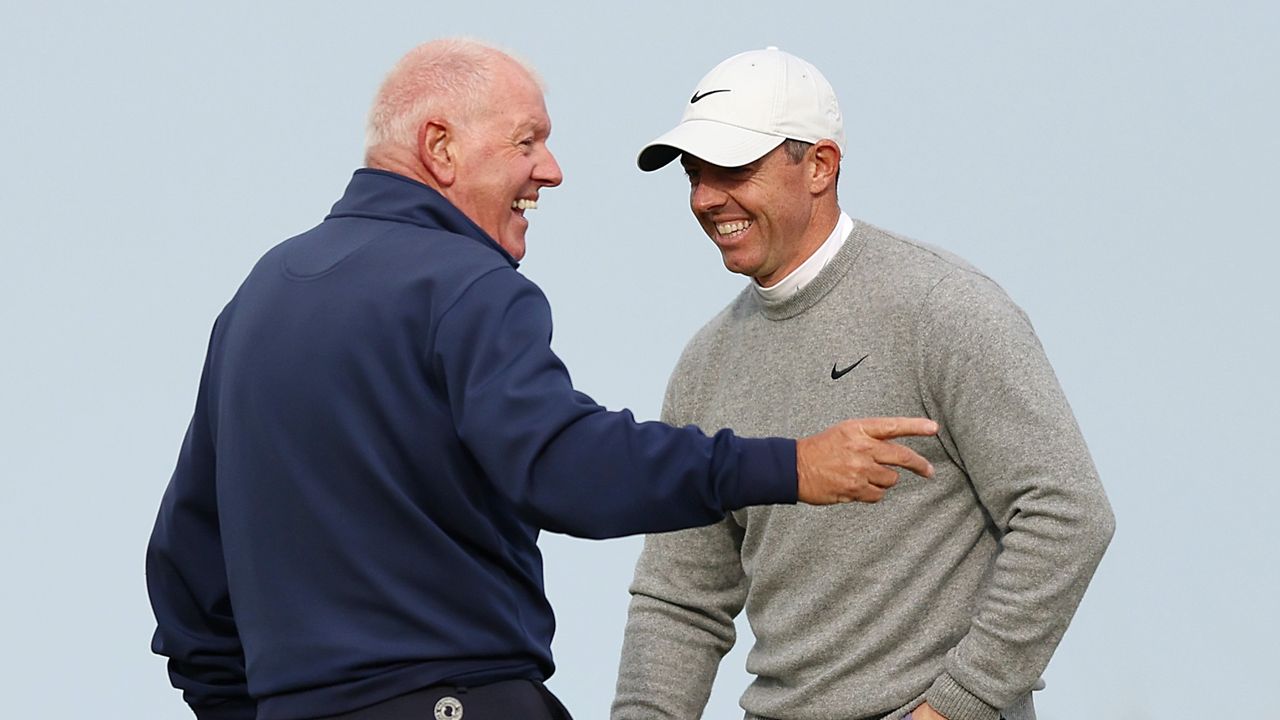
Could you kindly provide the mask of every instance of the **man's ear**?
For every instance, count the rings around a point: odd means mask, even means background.
[[[442,120],[428,120],[420,126],[418,134],[418,150],[422,164],[442,188],[452,186],[456,176],[456,167],[455,136],[449,124]]]
[[[809,191],[814,194],[820,194],[835,184],[838,176],[841,153],[838,146],[832,141],[823,139],[817,142],[809,151]]]

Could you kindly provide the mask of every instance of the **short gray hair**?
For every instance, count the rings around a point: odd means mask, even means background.
[[[429,116],[438,115],[457,123],[466,123],[481,110],[501,60],[510,60],[527,71],[535,83],[541,86],[536,74],[526,63],[497,48],[469,38],[447,38],[424,43],[405,54],[386,77],[376,95],[368,116],[365,143],[366,153],[383,146],[416,147],[419,127]]]
[[[781,146],[789,161],[793,164],[797,164],[804,160],[807,152],[815,143],[793,139],[785,139]],[[841,169],[837,165],[836,176],[836,181],[839,181]]]
[[[801,162],[804,158],[808,150],[814,143],[793,139],[786,139],[782,144],[785,153],[792,164]]]

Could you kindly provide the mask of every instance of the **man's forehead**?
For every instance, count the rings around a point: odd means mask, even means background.
[[[518,121],[515,128],[516,133],[531,133],[537,135],[549,135],[551,130],[551,121],[548,115],[544,113],[526,116]]]
[[[549,135],[551,128],[551,122],[541,87],[537,83],[535,78],[522,69],[516,67],[491,93],[488,100],[490,118],[497,122],[502,132],[511,132],[515,134],[526,134],[530,133],[541,136]]]

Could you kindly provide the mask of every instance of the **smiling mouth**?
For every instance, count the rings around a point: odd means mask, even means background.
[[[521,198],[512,202],[511,209],[521,211],[535,209],[537,208],[537,200]]]
[[[724,223],[718,223],[714,225],[716,231],[720,239],[725,240],[732,240],[744,234],[753,224],[754,222],[747,220]]]

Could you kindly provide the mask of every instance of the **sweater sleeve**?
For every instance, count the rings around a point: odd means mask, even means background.
[[[976,601],[969,631],[947,655],[946,670],[925,695],[930,704],[952,720],[996,720],[1000,710],[1033,688],[1059,642],[1115,529],[1113,515],[1080,431],[1047,358],[1027,318],[997,286],[985,277],[959,270],[944,278],[926,298],[921,316],[919,360],[921,391],[929,414],[940,421],[942,445],[969,477],[978,497],[1003,536],[990,578]]]
[[[573,388],[567,370],[551,349],[551,315],[545,298],[535,285],[510,269],[492,271],[471,284],[442,316],[432,344],[432,361],[437,377],[442,378],[457,433],[493,485],[528,522],[549,530],[593,539],[706,525],[720,520],[727,511],[755,504],[795,503],[797,495],[794,439],[741,439],[726,429],[708,437],[695,428],[676,428],[657,422],[637,423],[628,411],[610,412]]]
[[[195,410],[181,448],[176,468],[164,495],[146,554],[146,581],[157,624],[151,651],[168,657],[170,679],[200,720],[252,720],[256,715],[256,704],[248,692],[243,650],[232,611],[221,542],[215,486],[215,457],[208,405],[209,361],[207,357],[198,392]]]
[[[748,585],[739,556],[744,529],[730,516],[715,525],[678,532],[647,536],[635,573],[611,720],[685,720],[701,716],[710,695],[720,661],[737,640],[734,620],[745,603]],[[669,384],[662,415],[664,421],[683,424],[688,417],[676,410],[678,378],[684,375],[677,370]]]

